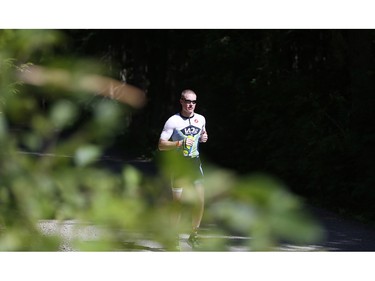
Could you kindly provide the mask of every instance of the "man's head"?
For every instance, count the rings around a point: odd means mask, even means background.
[[[195,108],[196,104],[197,97],[195,93],[191,90],[187,89],[188,90],[184,90],[181,94],[180,102],[182,107],[182,111],[183,115],[190,116],[192,116],[194,113]]]

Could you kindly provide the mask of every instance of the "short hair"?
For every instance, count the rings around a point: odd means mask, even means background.
[[[181,98],[184,98],[186,96],[184,95],[190,93],[196,95],[196,93],[194,91],[190,89],[185,89],[187,90],[183,90],[181,94]]]

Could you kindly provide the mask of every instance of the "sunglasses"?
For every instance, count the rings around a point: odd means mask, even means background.
[[[196,104],[197,101],[195,100],[182,99],[185,103],[190,104],[188,103]]]

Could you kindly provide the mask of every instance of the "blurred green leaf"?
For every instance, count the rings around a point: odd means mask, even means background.
[[[99,147],[94,145],[86,145],[79,147],[76,151],[74,157],[75,163],[79,166],[86,166],[93,163],[94,162],[100,157],[101,153],[101,151]]]
[[[66,100],[63,100],[56,102],[53,106],[51,110],[50,117],[54,126],[60,129],[60,130],[68,126],[74,124],[72,123],[76,120],[78,113],[78,109],[77,105],[76,105],[70,101]]]

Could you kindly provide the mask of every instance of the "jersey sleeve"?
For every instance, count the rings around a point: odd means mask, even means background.
[[[174,129],[171,118],[169,119],[168,119],[164,126],[164,127],[161,133],[160,138],[162,140],[169,140],[172,136]]]

